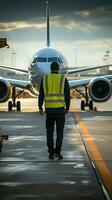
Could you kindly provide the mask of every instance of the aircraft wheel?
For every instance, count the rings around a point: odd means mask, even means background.
[[[93,101],[91,99],[89,102],[89,110],[93,110]]]
[[[20,101],[17,101],[17,111],[21,111],[21,106]]]
[[[13,108],[12,101],[9,101],[8,104],[8,111],[12,111],[12,106]]]
[[[2,151],[2,141],[0,141],[0,154]]]
[[[83,99],[81,102],[81,110],[84,110],[85,106],[85,101]]]

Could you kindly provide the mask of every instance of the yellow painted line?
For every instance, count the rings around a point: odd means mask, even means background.
[[[95,143],[94,144],[94,140],[91,135],[83,120],[81,120],[79,113],[75,112],[75,115],[78,123],[81,129],[83,134],[85,137],[87,141],[87,143],[89,150],[91,153],[93,160],[95,160],[95,162],[100,172],[105,184],[105,186],[110,194],[112,194],[112,176],[110,171],[102,157]],[[108,148],[107,146],[106,148]]]

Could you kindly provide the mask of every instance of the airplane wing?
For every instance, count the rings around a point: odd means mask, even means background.
[[[1,82],[2,81],[6,81],[7,82],[12,86],[18,87],[22,89],[24,89],[30,91],[31,85],[32,84],[28,81],[26,81],[15,79],[6,78],[0,77]],[[3,70],[8,70],[20,72],[28,74],[28,70],[19,69],[6,66],[0,66],[0,68],[5,69]]]
[[[16,71],[24,73],[27,73],[28,75],[28,70],[25,70],[11,67],[5,66],[0,66],[0,68],[7,70]]]
[[[30,86],[30,82],[29,81],[25,81],[13,79],[10,79],[6,78],[6,79],[12,86],[19,87],[23,89],[29,90]]]
[[[71,69],[68,69],[67,73],[70,74],[81,72],[88,71],[90,70],[103,68],[107,67],[112,66],[112,64],[108,65],[105,65],[92,67],[87,68],[89,67],[76,69],[75,68]]]
[[[81,104],[80,105],[82,111],[83,109],[84,111],[85,107],[89,107],[90,110],[93,110],[93,102],[102,103],[107,101],[112,95],[112,75],[107,75],[103,76],[99,76],[94,78],[90,78],[77,80],[70,80],[69,83],[71,89],[73,89],[73,94],[75,94],[74,92],[81,94],[81,96],[86,100],[81,100]]]
[[[75,68],[71,69],[73,68],[67,70],[67,73],[70,74],[81,72],[87,71],[95,69],[103,68],[107,67],[112,66],[112,64],[108,64],[110,65],[105,65],[92,67],[87,68],[89,67],[76,69]],[[20,72],[27,73],[28,75],[28,70],[25,70],[11,67],[5,66],[0,66],[0,68],[4,69],[8,70],[6,69]]]
[[[104,80],[103,79],[105,80],[106,79],[110,81],[111,83],[112,79],[112,75],[106,75],[104,76],[100,76],[93,78],[89,78],[77,80],[69,80],[69,84],[71,89],[73,88],[82,87],[88,85],[91,81],[95,80],[94,81],[98,79],[100,80],[100,79]]]

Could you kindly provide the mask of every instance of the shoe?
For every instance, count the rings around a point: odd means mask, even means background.
[[[54,159],[54,155],[53,154],[49,154],[49,159],[52,160]]]
[[[55,156],[56,160],[57,158],[58,160],[63,159],[63,157],[60,153],[56,153]]]

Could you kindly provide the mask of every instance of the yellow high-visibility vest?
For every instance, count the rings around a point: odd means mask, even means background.
[[[45,108],[54,108],[65,107],[64,89],[65,81],[65,76],[60,74],[53,73],[45,76],[44,75],[43,82],[44,96]]]

